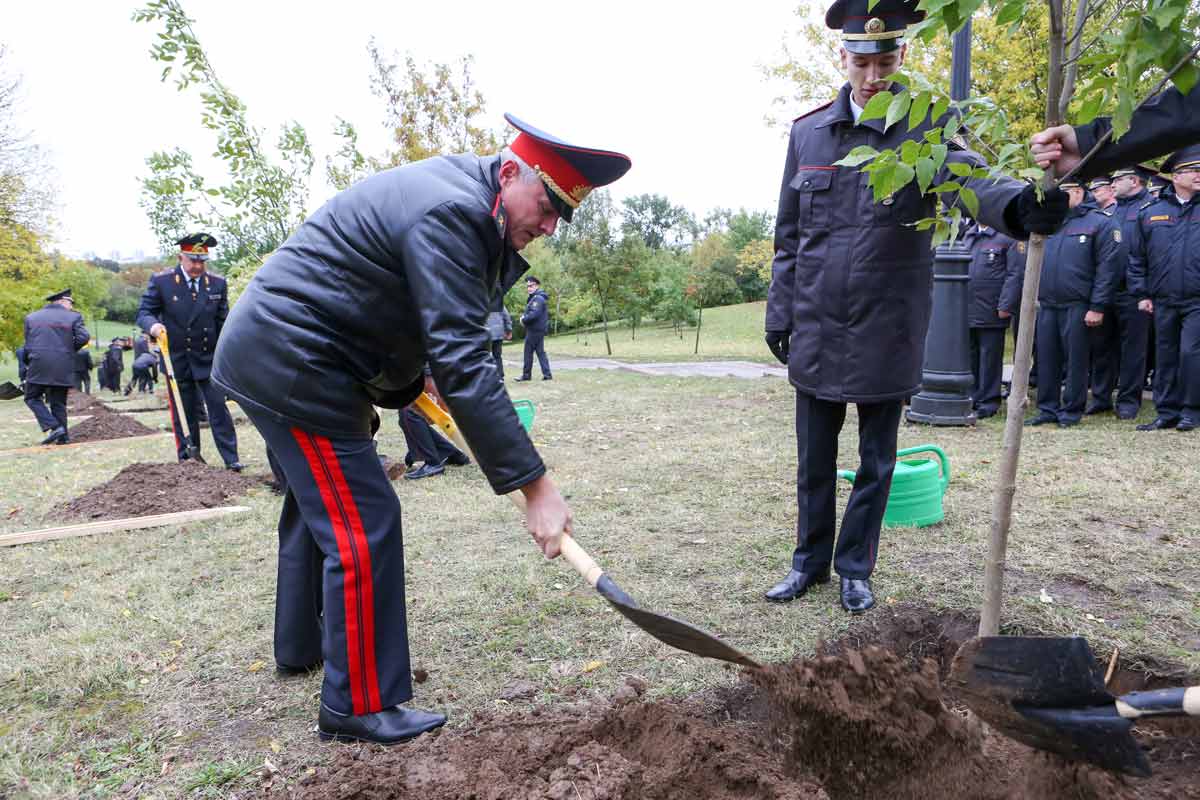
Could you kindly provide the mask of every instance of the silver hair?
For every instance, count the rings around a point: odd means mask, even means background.
[[[537,173],[508,147],[504,147],[500,154],[502,164],[507,161],[512,161],[518,165],[520,181],[524,183],[531,183],[540,179]]]

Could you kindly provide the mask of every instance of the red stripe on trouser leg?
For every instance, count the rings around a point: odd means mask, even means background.
[[[381,710],[381,704],[376,663],[373,585],[373,576],[369,546],[355,500],[346,481],[329,438],[316,437],[319,449],[325,463],[332,473],[333,485],[338,494],[341,506],[348,516],[350,537],[358,556],[358,565],[361,577],[360,594],[362,613],[362,622],[364,669],[368,709],[369,713]]]
[[[358,573],[354,560],[347,526],[332,485],[331,477],[327,472],[313,439],[319,438],[293,427],[292,432],[308,464],[330,520],[343,572],[343,590],[347,661],[352,704],[352,713],[356,715],[367,713],[365,695],[363,690],[361,652],[361,627],[359,623]]]

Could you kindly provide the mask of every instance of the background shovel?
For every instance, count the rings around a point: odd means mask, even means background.
[[[571,536],[563,534],[560,538],[561,554],[617,611],[636,625],[657,639],[675,648],[701,656],[730,662],[753,668],[759,668],[760,664],[714,636],[685,622],[642,608],[609,577]],[[414,404],[430,423],[466,454],[471,452],[453,420],[428,394],[422,393]],[[525,499],[518,491],[505,495],[524,513]]]
[[[169,350],[167,333],[165,327],[157,338],[162,352],[164,366],[169,388],[169,398],[174,421],[178,423],[179,434],[182,438],[182,446],[188,458],[195,460],[202,464],[206,463],[201,455],[198,443],[192,441],[190,434],[190,421],[186,415],[174,374],[172,361]]]
[[[978,637],[963,644],[955,657],[948,680],[969,708],[1001,732],[1032,747],[1058,754],[1068,759],[1087,761],[1107,769],[1141,777],[1151,775],[1150,764],[1130,732],[1134,720],[1146,716],[1200,716],[1200,687],[1140,691],[1114,698],[1105,688],[1097,663],[1085,638],[1011,637]]]

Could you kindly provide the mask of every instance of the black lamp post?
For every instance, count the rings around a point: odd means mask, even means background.
[[[970,395],[973,384],[967,319],[970,252],[964,244],[956,243],[937,247],[934,256],[933,297],[932,313],[926,340],[921,391],[911,401],[906,417],[909,422],[946,426],[972,426],[977,422]],[[953,37],[951,95],[954,100],[964,100],[969,95],[971,24],[970,19]]]

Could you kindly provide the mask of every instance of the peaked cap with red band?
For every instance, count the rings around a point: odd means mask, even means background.
[[[613,183],[629,170],[631,162],[627,156],[615,152],[572,145],[527,124],[506,112],[504,119],[520,132],[509,147],[515,154],[539,175],[554,206],[564,221],[570,222],[574,211],[593,189]]]
[[[186,236],[177,241],[181,254],[186,254],[196,259],[205,260],[209,258],[209,249],[216,246],[218,242],[212,235],[205,233],[199,233]]]
[[[922,20],[926,12],[917,10],[917,0],[878,0],[872,4],[869,0],[836,0],[826,13],[825,21],[828,28],[842,31],[842,46],[849,52],[860,54],[877,54],[897,50],[902,44],[908,26]]]

